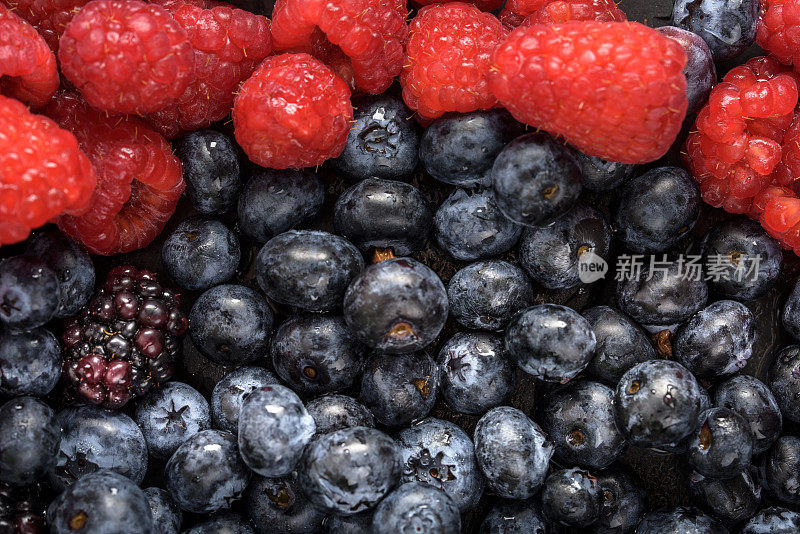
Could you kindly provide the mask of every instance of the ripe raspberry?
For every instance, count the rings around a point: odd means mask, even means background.
[[[34,107],[40,107],[46,104],[58,88],[59,80],[55,57],[44,40],[32,26],[5,7],[0,4],[0,79],[0,89],[3,93],[28,103]]]
[[[757,23],[756,42],[766,51],[772,54],[780,61],[785,64],[800,64],[800,0],[761,0],[759,18]]]
[[[488,91],[487,74],[491,53],[506,35],[498,19],[492,15],[481,11],[473,5],[459,2],[427,6],[421,9],[410,25],[410,36],[406,45],[406,59],[400,78],[404,99],[410,108],[416,110],[423,119],[433,119],[449,111],[468,112],[480,109],[487,109],[496,105],[496,98]]]
[[[88,155],[97,173],[97,183],[88,212],[80,216],[63,216],[58,224],[68,235],[82,242],[91,253],[107,255],[139,249],[147,245],[158,235],[173,212],[184,188],[181,164],[164,138],[149,128],[140,120],[134,117],[110,117],[93,109],[78,96],[60,93],[46,109],[47,114],[63,127],[73,132],[82,148]]]
[[[0,144],[3,148],[0,152],[0,245],[10,244],[26,239],[31,229],[41,226],[64,212],[80,214],[87,208],[96,180],[90,161],[80,149],[74,136],[69,132],[60,128],[48,118],[30,113],[24,104],[16,100],[0,96]]]
[[[59,39],[64,30],[73,17],[89,0],[1,0],[6,5],[13,10],[16,14],[31,24],[44,39],[53,52],[57,54]]]
[[[627,20],[625,13],[618,8],[614,0],[552,0],[526,18],[525,24],[558,24],[570,21],[586,21],[623,22]]]
[[[750,215],[759,219],[763,228],[773,237],[779,240],[784,248],[793,250],[796,255],[800,255],[800,199],[795,191],[786,187],[772,185],[766,187],[754,197],[752,211]]]
[[[516,119],[564,138],[586,154],[624,163],[642,163],[658,159],[667,151],[679,131],[687,108],[686,83],[682,70],[686,62],[686,55],[681,45],[656,31],[638,23],[573,21],[551,26],[537,25],[517,28],[494,52],[489,73],[490,90]]]
[[[499,18],[505,27],[511,29],[516,28],[524,22],[525,18],[548,4],[548,0],[507,0],[500,14]]]
[[[466,3],[473,4],[481,10],[486,12],[498,10],[503,4],[503,0],[465,0]],[[412,3],[418,7],[421,7],[437,3],[441,3],[440,0],[412,0]]]
[[[186,31],[194,49],[195,61],[195,71],[189,85],[177,101],[148,116],[148,121],[154,129],[170,140],[183,132],[204,128],[226,116],[233,106],[234,94],[241,82],[248,78],[271,50],[271,39],[268,19],[242,10],[208,1],[206,8],[181,0],[160,0],[155,2],[168,9],[176,20]]]
[[[406,22],[406,0],[278,0],[273,11],[272,33],[274,49],[279,50],[293,49],[311,53],[324,61],[323,57],[316,53],[315,34],[323,33],[331,45],[337,45],[350,60],[356,84],[359,90],[377,94],[387,89],[402,67],[403,55],[403,45],[408,33]]]
[[[143,114],[157,111],[180,97],[192,79],[194,67],[194,54],[186,32],[164,8],[135,0],[92,0],[71,21],[61,37],[58,55],[63,74],[79,89],[86,100],[98,110],[126,114]]]
[[[345,146],[353,114],[349,90],[345,82],[318,60],[307,54],[282,54],[267,58],[256,71],[243,85],[234,103],[233,118],[236,139],[252,161],[264,167],[279,169],[316,166],[341,153]]]

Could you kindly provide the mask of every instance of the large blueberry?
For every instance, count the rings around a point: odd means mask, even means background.
[[[27,485],[42,477],[54,466],[61,436],[61,429],[56,419],[56,414],[48,405],[33,397],[27,396],[9,400],[0,407],[0,435],[4,441],[0,449],[0,481],[16,485]]]
[[[663,26],[656,29],[661,33],[671,38],[683,47],[687,56],[687,61],[683,71],[687,81],[686,92],[688,103],[687,116],[698,112],[707,102],[710,91],[717,82],[717,75],[711,50],[705,40],[696,33],[674,26]]]
[[[720,521],[706,514],[695,508],[683,507],[676,507],[653,511],[644,516],[636,530],[636,534],[729,534],[727,530]]]
[[[607,191],[615,189],[629,179],[632,175],[637,166],[629,164],[607,161],[595,156],[589,156],[579,151],[575,150],[575,154],[579,161],[582,172],[582,183],[584,188],[591,191]]]
[[[598,480],[587,472],[577,468],[556,470],[548,476],[542,490],[542,507],[545,517],[558,524],[573,527],[585,528],[599,519],[602,511],[602,492]]]
[[[623,313],[616,309],[608,306],[599,306],[583,310],[583,315],[589,322],[596,336],[596,347],[594,356],[586,369],[601,381],[609,385],[614,386],[625,372],[636,364],[656,358],[656,353],[647,336],[646,332]]]
[[[599,519],[593,526],[595,534],[622,534],[632,532],[635,528],[646,509],[646,494],[640,480],[632,473],[621,467],[611,467],[597,475],[598,482],[602,496],[602,506]]]
[[[725,480],[706,477],[694,471],[690,477],[690,488],[696,501],[702,504],[716,516],[729,524],[741,523],[754,515],[757,511],[761,502],[761,486],[758,481],[758,475],[755,468],[751,466],[732,478]]]
[[[433,534],[459,534],[461,530],[461,519],[458,507],[447,494],[427,484],[419,482],[408,482],[401,485],[391,492],[376,508],[372,522],[372,532],[390,532],[402,534],[412,534],[422,532]]]
[[[798,482],[798,473],[800,473],[800,438],[789,435],[783,435],[775,442],[765,455],[762,474],[764,484],[777,499],[785,503],[795,505],[800,503],[800,486]]]
[[[261,367],[244,366],[226,375],[215,385],[211,396],[210,407],[212,424],[214,428],[231,432],[235,434],[238,433],[238,426],[239,414],[243,400],[250,393],[255,390],[271,384],[278,384],[279,380],[269,371]]]
[[[149,487],[143,491],[149,503],[153,519],[154,531],[159,534],[179,534],[183,519],[181,510],[173,500],[167,491],[163,489],[154,487]]]
[[[272,534],[278,532],[288,534],[317,534],[321,530],[325,512],[315,506],[305,497],[299,485],[296,472],[281,478],[271,478],[255,477],[247,489],[243,499],[247,513],[255,526],[256,531],[260,534]]]
[[[730,409],[717,407],[704,411],[700,416],[700,427],[693,437],[689,448],[688,459],[691,466],[703,476],[722,479],[732,478],[740,474],[750,463],[753,453],[753,437],[748,424],[739,414]]]
[[[782,427],[782,415],[777,401],[770,389],[762,382],[754,377],[747,375],[737,375],[719,384],[714,395],[714,405],[731,409],[743,417],[747,422],[754,437],[754,455],[763,452],[779,437]]]
[[[550,524],[543,516],[539,504],[533,499],[528,500],[505,500],[494,506],[485,517],[480,528],[480,534],[547,534],[551,531]]]
[[[357,426],[374,427],[374,418],[371,412],[362,404],[355,399],[345,395],[324,395],[313,400],[306,405],[306,409],[315,421],[317,436],[345,428]]]
[[[176,153],[181,160],[187,196],[196,210],[206,214],[226,212],[232,208],[240,189],[240,167],[234,141],[224,134],[211,130],[200,130],[187,134],[176,142]]]
[[[767,383],[773,393],[782,413],[784,418],[794,422],[800,422],[800,374],[800,346],[792,345],[783,349],[775,356],[769,371],[769,379]]]
[[[741,531],[741,534],[795,534],[800,531],[800,513],[795,512],[781,507],[770,507],[761,510],[749,521],[745,524]]]
[[[50,331],[43,328],[37,328],[27,331],[10,331],[0,332],[0,394],[7,396],[29,395],[40,396],[48,394],[55,386],[61,375],[61,350],[57,339]]]
[[[59,308],[60,287],[57,275],[45,262],[32,256],[14,256],[0,261],[0,324],[15,329],[28,329],[43,325],[54,317]]]
[[[674,25],[696,33],[706,41],[715,61],[726,61],[735,59],[754,43],[760,3],[756,0],[676,0],[673,7],[672,21]]]

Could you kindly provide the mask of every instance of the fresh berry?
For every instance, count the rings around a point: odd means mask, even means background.
[[[245,492],[243,499],[247,513],[254,524],[264,526],[273,531],[291,533],[314,533],[323,531],[323,520],[332,522],[333,518],[345,516],[327,516],[324,511],[311,504],[304,494],[296,472],[285,477],[274,478],[255,477]]]
[[[0,484],[0,531],[15,534],[44,534],[48,533],[46,518],[46,510],[52,496],[49,487],[42,481],[37,483],[22,487],[5,484]]]
[[[506,0],[506,1],[500,13],[499,17],[504,26],[509,29],[515,28],[521,25],[528,16],[542,8],[548,4],[548,0]]]
[[[399,486],[384,499],[380,503],[376,508],[372,523],[372,531],[407,532],[421,529],[420,525],[425,525],[426,529],[441,534],[457,534],[461,532],[461,518],[458,508],[450,497],[445,493],[429,485],[418,482],[409,482]]]
[[[721,383],[717,388],[714,395],[714,405],[730,409],[736,412],[746,420],[754,437],[754,455],[763,452],[779,437],[782,427],[782,416],[777,401],[767,385],[754,377],[746,375],[737,375]]]
[[[176,154],[181,161],[187,196],[196,210],[205,214],[218,214],[227,212],[234,206],[241,187],[240,170],[236,144],[228,135],[212,130],[200,130],[186,135],[176,141]]]
[[[685,507],[673,507],[650,512],[643,517],[636,530],[637,534],[684,534],[688,532],[699,532],[711,534],[725,534],[729,532],[718,519],[706,514],[695,508]],[[776,534],[771,529],[770,534]]]
[[[24,19],[36,29],[54,53],[58,52],[59,39],[66,27],[74,16],[89,0],[1,0],[4,4],[14,11],[18,16]]]
[[[371,427],[375,426],[373,415],[366,407],[355,399],[345,395],[323,395],[313,400],[306,405],[307,412],[314,418],[316,426],[316,435],[327,434],[342,429],[358,426]]]
[[[593,527],[597,534],[616,534],[620,532],[632,532],[635,528],[646,509],[645,499],[646,494],[638,477],[629,471],[618,465],[602,471],[597,477],[603,499],[600,517]]]
[[[614,22],[624,22],[628,20],[625,14],[613,0],[547,0],[544,5],[526,17],[524,24],[528,25],[541,24],[549,25],[564,23],[570,21],[591,21]]]
[[[55,335],[43,328],[35,328],[30,330],[20,331],[5,331],[0,334],[0,388],[0,394],[6,397],[29,395],[41,397],[48,394],[55,386],[61,375],[61,350]]]
[[[50,406],[32,396],[16,397],[0,405],[0,433],[8,438],[0,453],[0,482],[21,486],[30,484],[43,477],[54,466],[61,438],[61,429],[56,420],[56,415]]]
[[[784,419],[794,422],[800,422],[800,405],[796,401],[800,396],[800,350],[800,346],[790,345],[781,350],[777,353],[769,370],[769,378],[767,384],[774,395],[783,415]]]
[[[714,515],[727,523],[740,523],[752,517],[756,513],[761,502],[762,487],[758,480],[758,475],[755,468],[751,466],[730,479],[716,479],[704,476],[696,472],[692,472],[690,476],[690,488],[696,503],[705,505]]]
[[[686,78],[687,84],[686,88],[688,104],[687,115],[696,113],[707,102],[710,91],[717,81],[717,75],[711,51],[705,41],[697,34],[684,29],[672,26],[663,26],[656,29],[658,31],[679,43],[685,50],[687,57],[687,62],[683,72]]]
[[[152,514],[155,531],[164,534],[179,534],[183,520],[181,511],[177,505],[172,499],[167,491],[163,489],[154,487],[150,487],[143,490],[148,500]]]
[[[615,189],[631,178],[636,167],[635,165],[612,162],[593,156],[589,156],[579,151],[574,151],[578,158],[582,172],[582,184],[585,189],[592,191],[607,191]]]
[[[759,0],[746,0],[730,3],[726,0],[677,0],[673,5],[672,23],[676,26],[696,33],[706,41],[713,55],[715,61],[726,61],[736,58],[755,42],[757,22],[759,18]],[[779,33],[783,28],[779,24],[769,29]]]
[[[623,374],[636,364],[651,360],[656,359],[656,353],[648,338],[647,333],[627,316],[615,308],[607,306],[598,306],[584,310],[582,314],[589,322],[595,334],[597,342],[595,354],[586,370],[601,381],[611,386],[615,386]]]
[[[28,329],[44,325],[54,317],[59,305],[59,284],[56,273],[40,260],[34,257],[23,255],[0,260],[0,324],[13,329]]]
[[[688,454],[688,459],[691,466],[702,475],[706,477],[724,479],[730,478],[742,472],[751,462],[753,451],[753,437],[748,423],[738,414],[731,409],[717,407],[703,412],[700,416],[700,428],[692,439]]]
[[[796,483],[796,474],[800,468],[800,437],[785,435],[780,437],[768,451],[764,463],[763,480],[768,489],[782,502],[793,504],[800,502],[800,488]]]
[[[244,366],[226,375],[215,385],[211,395],[210,403],[211,417],[214,428],[231,432],[235,435],[238,431],[238,424],[239,414],[243,400],[248,394],[271,384],[279,384],[278,380],[272,373],[261,367],[249,366]]]
[[[496,504],[485,517],[481,525],[481,532],[517,532],[522,533],[545,534],[549,531],[550,524],[543,516],[539,505],[534,498],[526,500],[503,500]]]
[[[557,470],[550,474],[545,482],[541,496],[543,514],[551,521],[564,526],[585,528],[599,519],[602,507],[602,492],[597,479],[588,472],[577,468]]]
[[[477,7],[483,11],[490,12],[496,11],[498,9],[504,4],[503,0],[465,0],[466,3],[474,4]],[[412,0],[412,3],[416,6],[421,7],[432,4],[438,3],[432,0]]]
[[[743,527],[741,534],[792,534],[800,529],[800,513],[795,512],[785,508],[779,507],[770,507],[761,510],[749,521]]]
[[[783,63],[788,64],[800,63],[800,43],[796,34],[798,25],[797,16],[800,11],[800,3],[795,0],[771,0],[759,2],[760,8],[758,18],[757,29],[755,38],[759,46]]]

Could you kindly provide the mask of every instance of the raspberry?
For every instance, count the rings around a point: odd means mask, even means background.
[[[148,122],[160,133],[170,140],[183,132],[204,128],[224,118],[231,110],[235,93],[240,83],[249,77],[260,63],[271,52],[271,39],[268,19],[242,10],[206,1],[206,8],[181,0],[161,0],[156,2],[169,10],[178,23],[184,28],[194,49],[195,61],[195,71],[189,85],[177,101],[148,116]]]
[[[78,88],[89,104],[99,110],[125,114],[143,114],[157,111],[180,97],[192,79],[194,67],[194,53],[186,32],[164,8],[135,0],[92,0],[71,21],[61,37],[58,54],[63,74]]]
[[[503,0],[465,0],[466,2],[474,5],[483,11],[495,11],[503,5]],[[420,7],[437,3],[441,3],[440,0],[412,0],[413,5]]]
[[[98,179],[88,212],[80,216],[63,216],[59,221],[59,227],[73,238],[81,241],[91,253],[107,255],[139,249],[149,244],[158,234],[174,211],[184,187],[181,164],[164,138],[149,128],[140,120],[134,117],[110,117],[93,109],[78,96],[63,93],[57,95],[45,112],[63,127],[73,132],[94,166]]]
[[[34,107],[40,107],[46,104],[58,88],[59,80],[55,57],[45,41],[32,26],[5,7],[0,4],[0,78],[0,89],[3,93],[28,103]]]
[[[772,54],[780,61],[785,64],[800,63],[800,0],[761,0],[759,18],[757,24],[756,41],[764,50]]]
[[[548,4],[548,0],[507,0],[500,14],[499,18],[504,25],[509,28],[515,28],[521,25],[527,16],[535,12],[544,7]]]
[[[366,92],[378,94],[387,89],[402,67],[403,55],[403,45],[408,33],[406,22],[407,14],[405,0],[329,0],[321,2],[317,0],[278,0],[273,11],[272,33],[274,48],[278,50],[294,49],[312,53],[324,61],[316,52],[315,35],[324,34],[330,44],[338,46],[345,56],[349,57],[357,88]]]
[[[488,89],[487,74],[491,53],[506,35],[497,17],[481,11],[473,5],[459,2],[422,7],[410,25],[410,36],[406,46],[406,60],[400,77],[404,99],[410,108],[416,110],[423,119],[433,119],[449,111],[468,112],[480,109],[487,109],[496,105],[496,99]]]
[[[526,18],[525,24],[558,24],[570,21],[586,21],[623,22],[627,20],[625,13],[621,11],[613,0],[552,0]]]
[[[517,28],[494,52],[489,73],[489,84],[493,93],[517,120],[561,136],[586,154],[624,163],[642,163],[658,159],[668,150],[680,129],[687,108],[686,83],[682,70],[686,62],[686,55],[681,45],[656,31],[638,23],[572,21],[552,26],[537,25]]]
[[[5,5],[14,10],[16,14],[31,24],[44,39],[53,52],[57,52],[59,39],[66,27],[73,17],[89,0],[1,0]]]
[[[320,61],[307,54],[282,54],[267,58],[256,71],[243,85],[234,103],[233,116],[235,137],[251,160],[261,166],[277,169],[306,167],[318,165],[330,158],[338,156],[345,146],[353,114],[349,90],[345,82]]]

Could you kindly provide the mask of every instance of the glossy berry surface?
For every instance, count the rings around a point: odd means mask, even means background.
[[[600,473],[597,477],[602,496],[602,506],[599,518],[593,527],[599,534],[610,534],[635,528],[646,509],[645,499],[646,495],[641,482],[629,471],[620,467],[612,467]]]
[[[550,526],[549,522],[543,517],[540,506],[535,499],[523,500],[505,500],[491,509],[482,522],[480,529],[481,534],[495,532],[524,532],[534,534],[546,534]]]
[[[334,431],[357,426],[375,427],[373,414],[362,404],[350,396],[338,395],[323,395],[311,401],[306,405],[306,409],[315,421],[316,429],[316,435],[326,434]]]
[[[630,179],[636,168],[634,164],[624,164],[617,162],[604,160],[595,156],[590,156],[576,150],[576,155],[580,163],[582,174],[582,184],[584,188],[590,191],[608,191],[616,188]]]
[[[186,194],[195,209],[203,214],[214,214],[228,212],[234,205],[241,186],[241,171],[235,145],[232,139],[223,133],[212,130],[200,130],[188,133],[176,141],[176,154],[181,161],[183,169],[183,176],[186,186]]]
[[[745,419],[754,438],[753,450],[754,454],[763,452],[779,437],[782,427],[782,417],[779,406],[775,397],[766,384],[754,377],[746,375],[737,375],[719,384],[714,394],[714,405],[733,410]]]
[[[800,421],[800,407],[796,401],[800,396],[800,347],[796,345],[791,345],[781,350],[776,354],[769,371],[767,384],[775,396],[784,418],[790,421],[796,422]]]
[[[251,525],[250,521],[238,514],[230,512],[220,512],[213,515],[186,531],[186,534],[255,534],[256,532]]]
[[[592,524],[599,518],[602,505],[601,489],[596,478],[592,477],[588,472],[575,468],[555,471],[546,479],[542,494],[542,506],[544,515],[552,521],[565,526],[586,527]]]
[[[461,530],[461,519],[458,508],[450,497],[445,493],[429,485],[418,482],[409,482],[399,486],[391,493],[377,506],[372,520],[373,530],[379,530],[386,529],[393,532],[408,532],[424,528],[426,532],[438,534],[458,534]]]
[[[724,61],[732,59],[744,52],[754,41],[756,36],[756,27],[759,11],[759,5],[758,1],[748,0],[733,4],[716,0],[703,0],[696,2],[685,0],[677,0],[673,7],[672,22],[677,26],[696,33],[706,41],[715,61]]]
[[[9,439],[0,452],[0,482],[21,486],[30,484],[43,477],[54,466],[61,436],[61,430],[56,420],[56,414],[47,404],[33,397],[25,396],[6,401],[0,408],[0,432]]]
[[[259,526],[260,530],[272,529],[293,534],[312,534],[319,532],[326,517],[325,512],[311,503],[306,497],[295,473],[281,478],[270,478],[256,477],[248,487],[243,498],[248,515],[254,524]]]
[[[47,532],[46,512],[51,496],[46,484],[42,482],[21,487],[4,484],[0,485],[0,528],[15,534],[39,534]]]
[[[19,332],[11,331],[3,331],[0,336],[0,394],[9,397],[22,395],[43,396],[49,393],[55,386],[61,375],[61,350],[57,339],[50,331],[43,328],[37,328]]]
[[[719,520],[693,507],[676,507],[647,513],[642,519],[637,530],[643,534],[675,534],[689,532],[706,532],[712,534],[725,534],[729,532]]]
[[[758,510],[761,500],[762,488],[755,468],[751,467],[730,479],[718,479],[705,477],[696,472],[692,473],[690,477],[690,488],[693,496],[699,504],[704,504],[706,508],[723,521],[730,524],[739,523],[752,517]]]
[[[800,501],[800,489],[794,482],[795,474],[800,466],[800,438],[789,435],[784,435],[777,439],[768,451],[764,460],[763,474],[762,478],[765,485],[780,501],[789,504],[795,504]]]
[[[748,424],[742,417],[732,410],[725,408],[713,408],[703,412],[700,416],[700,428],[692,439],[687,457],[691,466],[704,476],[723,479],[730,478],[742,472],[751,461],[753,450],[753,437]]]
[[[687,83],[686,92],[688,103],[687,116],[697,112],[706,102],[712,87],[717,81],[717,75],[711,50],[703,37],[692,31],[674,26],[662,26],[657,28],[658,31],[679,43],[685,50],[687,57],[687,61],[683,71]]]
[[[749,521],[743,527],[742,534],[788,534],[797,530],[800,526],[800,514],[781,507],[769,507],[760,511]]]
[[[230,432],[234,434],[238,433],[238,426],[239,414],[244,398],[252,392],[271,384],[279,384],[278,379],[269,371],[262,367],[248,366],[243,366],[227,374],[215,385],[210,398],[210,413],[213,428]]]
[[[164,534],[179,534],[183,519],[182,512],[166,490],[155,487],[149,487],[143,490],[149,504],[153,520],[154,529],[158,532]]]
[[[0,261],[0,322],[6,327],[18,329],[28,329],[40,326],[52,319],[59,308],[59,283],[55,272],[39,259],[29,256],[14,256]]]

